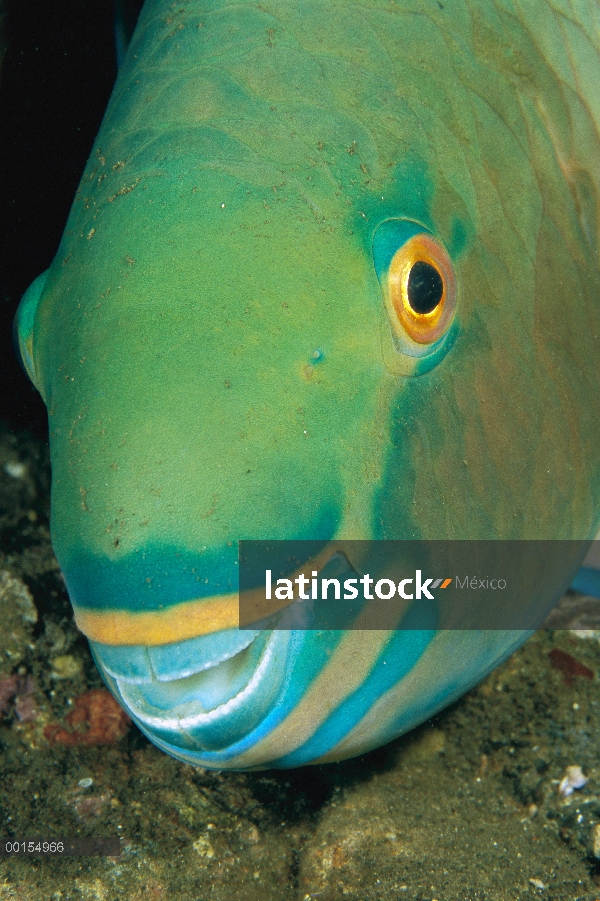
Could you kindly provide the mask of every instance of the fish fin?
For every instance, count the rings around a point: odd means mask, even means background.
[[[572,582],[570,588],[574,591],[595,597],[600,597],[600,570],[589,567],[582,567],[577,573]]]
[[[583,564],[575,576],[570,587],[574,591],[595,597],[600,597],[600,532],[590,548],[583,562]]]
[[[34,280],[25,293],[18,307],[13,326],[13,342],[18,358],[29,377],[38,390],[42,393],[41,384],[35,366],[35,359],[33,351],[33,337],[36,313],[45,288],[48,275],[48,269]]]

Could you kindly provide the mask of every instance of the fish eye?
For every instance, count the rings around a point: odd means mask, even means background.
[[[444,285],[442,277],[435,266],[423,260],[417,260],[411,267],[408,278],[407,289],[408,302],[412,310],[417,314],[428,314],[434,311],[443,299]]]
[[[386,361],[392,370],[402,374],[417,375],[430,369],[443,358],[452,345],[457,297],[456,280],[453,263],[441,242],[421,225],[411,220],[398,219],[382,221],[375,232],[373,240],[373,258],[381,287],[391,333],[393,351],[386,352]]]
[[[417,234],[397,250],[391,261],[387,275],[387,288],[392,308],[398,324],[412,340],[421,345],[430,345],[442,338],[451,323],[456,303],[456,288],[452,264],[445,250],[437,240],[428,234]]]

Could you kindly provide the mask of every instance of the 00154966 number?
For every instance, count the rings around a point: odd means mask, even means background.
[[[65,843],[61,841],[25,840],[5,840],[1,840],[1,846],[0,853],[9,854],[30,854],[34,853],[51,854],[62,854],[65,849]]]

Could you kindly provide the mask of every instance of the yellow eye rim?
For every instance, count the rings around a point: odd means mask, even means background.
[[[456,305],[456,281],[452,263],[447,253],[440,243],[430,235],[423,233],[410,238],[395,254],[388,269],[387,283],[391,308],[398,325],[411,339],[419,344],[432,344],[444,336],[452,321]],[[413,266],[418,262],[427,263],[435,269],[441,278],[443,289],[440,300],[434,309],[426,313],[420,313],[414,310],[409,299],[409,279]]]

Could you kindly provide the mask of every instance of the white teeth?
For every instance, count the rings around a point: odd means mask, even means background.
[[[234,656],[211,667],[186,678],[143,685],[134,685],[119,680],[119,690],[124,703],[134,716],[147,726],[163,731],[189,729],[228,715],[249,701],[268,675],[276,651],[281,651],[282,637],[287,645],[288,633],[273,632],[267,636],[257,638],[246,648]]]
[[[194,638],[171,644],[155,646],[113,646],[95,642],[89,642],[100,669],[122,683],[139,684],[150,684],[156,681],[165,682],[182,679],[211,668],[224,661],[237,655],[251,644],[259,634],[259,630],[248,630],[228,629],[220,632]]]
[[[235,658],[253,643],[254,639],[260,634],[258,630],[231,630],[179,643],[177,659],[169,646],[156,646],[147,648],[153,673],[158,681],[166,682],[176,679],[182,679],[215,667],[227,660]]]

